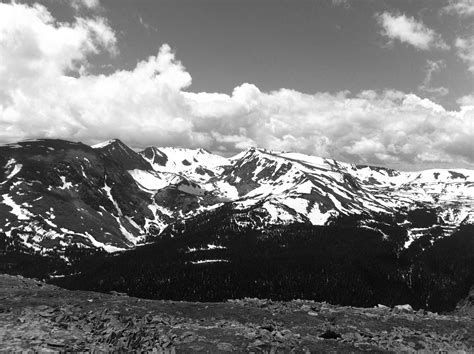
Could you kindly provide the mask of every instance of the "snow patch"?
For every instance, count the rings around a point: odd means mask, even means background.
[[[19,205],[7,194],[3,194],[3,203],[8,206],[13,210],[10,212],[16,216],[18,220],[30,220],[30,218],[34,216],[33,214]]]
[[[208,259],[210,260],[205,260],[191,261],[192,264],[199,264],[214,263],[223,262],[228,263],[229,261],[230,260],[220,259]]]
[[[226,249],[227,247],[219,245],[211,244],[209,244],[205,247],[196,248],[188,247],[187,253],[190,253],[200,251],[205,251],[217,249]]]
[[[13,164],[13,167],[9,173],[5,178],[8,180],[12,178],[21,171],[21,170],[23,166],[22,164],[17,164],[15,159],[10,159],[7,163],[5,167],[8,169],[10,169]],[[1,184],[5,183],[6,182],[2,182]]]

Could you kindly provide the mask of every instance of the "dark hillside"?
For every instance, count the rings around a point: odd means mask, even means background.
[[[318,227],[302,224],[262,229],[248,228],[238,228],[230,222],[223,222],[227,216],[225,209],[205,222],[202,216],[181,229],[172,228],[158,241],[118,255],[108,256],[92,265],[80,275],[55,280],[54,282],[67,288],[106,291],[114,290],[145,298],[198,301],[221,301],[232,298],[253,297],[287,300],[301,298],[354,306],[373,306],[381,303],[392,306],[401,303],[410,303],[413,307],[441,311],[451,311],[458,301],[465,295],[473,282],[474,268],[473,226],[466,226],[450,237],[438,239],[428,249],[416,249],[416,245],[406,250],[400,250],[399,229],[393,228],[394,237],[387,239],[378,231],[363,227],[349,226],[332,226]]]

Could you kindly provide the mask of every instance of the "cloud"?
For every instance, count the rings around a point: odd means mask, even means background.
[[[337,6],[341,6],[345,8],[345,9],[349,9],[351,7],[350,0],[331,0],[332,5]]]
[[[449,89],[445,87],[441,86],[437,87],[422,86],[424,85],[420,86],[419,85],[419,90],[428,95],[434,98],[439,97],[445,96],[449,94]]]
[[[427,60],[425,71],[426,75],[423,84],[426,86],[430,84],[432,80],[434,74],[439,72],[444,68],[446,67],[446,64],[444,60],[439,60],[433,61],[435,60]]]
[[[79,18],[72,24],[56,23],[49,12],[41,5],[30,6],[14,3],[12,4],[0,4],[0,95],[7,96],[17,88],[22,88],[25,83],[42,83],[47,79],[60,79],[63,72],[77,70],[87,64],[85,60],[87,56],[105,50],[111,52],[116,52],[116,35],[103,18],[89,19]]]
[[[457,14],[461,16],[466,17],[474,16],[474,0],[450,0],[447,6],[446,5],[443,9],[444,12],[453,13]]]
[[[465,62],[468,66],[469,71],[474,74],[474,35],[469,38],[464,38],[458,37],[455,42],[455,46],[457,50],[458,57]]]
[[[472,22],[470,17],[474,17],[474,0],[449,0],[448,5],[442,8],[441,12],[454,14],[471,22],[470,24],[463,24],[463,20],[459,22],[462,26],[461,30],[455,40],[454,45],[457,51],[457,56],[468,65],[468,70],[474,74],[474,37],[472,29]]]
[[[140,16],[138,16],[139,23],[149,32],[158,32],[158,29],[154,26],[147,22]]]
[[[258,144],[272,149],[302,151],[307,153],[366,163],[415,165],[432,162],[467,161],[473,163],[472,151],[458,150],[456,156],[450,152],[457,143],[456,139],[474,138],[470,123],[474,116],[474,110],[451,112],[427,99],[397,91],[376,92],[365,91],[351,98],[346,92],[338,94],[321,93],[310,95],[286,89],[268,93],[261,92],[253,85],[245,84],[236,88],[231,96],[216,95],[212,101],[209,96],[202,100],[200,94],[185,94],[194,101],[191,106],[201,111],[191,112],[200,119],[195,121],[195,129],[205,131],[218,128],[222,135],[225,131],[236,139],[241,136],[241,142]],[[219,138],[213,144],[227,144]],[[227,149],[232,150],[233,145],[227,145]],[[222,119],[224,111],[227,119]]]
[[[100,8],[100,1],[98,0],[71,0],[70,2],[72,7],[76,9],[77,10],[87,9],[92,10],[96,10]]]
[[[47,0],[50,2],[63,3],[72,7],[75,11],[80,12],[84,12],[84,10],[93,11],[101,10],[102,8],[100,2],[100,0]],[[31,3],[31,1],[25,0],[20,0],[20,2]]]
[[[376,15],[376,18],[380,26],[382,27],[381,34],[389,38],[390,41],[397,40],[411,45],[420,50],[438,49],[445,50],[450,48],[435,31],[427,27],[421,22],[412,17],[408,17],[403,14],[392,14],[388,12],[384,12]]]
[[[0,142],[11,142],[29,138],[61,138],[92,143],[117,137],[135,147],[158,145],[201,147],[231,155],[246,147],[257,146],[279,150],[289,150],[360,163],[369,163],[411,168],[434,164],[466,165],[474,166],[474,154],[472,153],[474,106],[464,105],[457,111],[449,111],[428,99],[412,94],[390,90],[381,92],[364,91],[354,95],[349,92],[305,94],[288,88],[265,93],[253,84],[245,83],[235,88],[231,94],[187,91],[193,79],[168,45],[162,46],[158,53],[138,63],[134,70],[120,70],[108,75],[91,75],[87,70],[89,57],[102,51],[113,52],[116,44],[115,34],[104,20],[77,18],[73,24],[57,23],[44,7],[38,5],[0,4]]]
[[[462,97],[457,100],[457,103],[462,106],[474,106],[474,94],[470,94],[472,95],[466,95]]]
[[[439,72],[446,67],[446,62],[443,60],[427,60],[425,68],[425,77],[422,84],[417,88],[422,92],[435,97],[444,96],[448,94],[449,90],[444,87],[432,87],[431,85],[433,78],[434,74]]]

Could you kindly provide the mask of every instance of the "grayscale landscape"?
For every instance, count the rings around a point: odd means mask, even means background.
[[[0,0],[0,351],[300,352],[474,351],[474,0],[300,0],[139,0]]]

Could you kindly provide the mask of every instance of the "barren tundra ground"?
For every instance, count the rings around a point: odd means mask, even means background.
[[[297,300],[286,302],[252,299],[234,300],[223,303],[200,303],[147,300],[125,296],[121,294],[106,294],[82,291],[69,291],[34,280],[16,276],[0,275],[0,351],[37,350],[69,351],[139,350],[210,352],[241,351],[259,352],[318,351],[358,352],[363,351],[412,351],[416,350],[443,351],[474,351],[474,319],[466,315],[452,314],[441,315],[423,311],[412,312],[383,307],[371,308],[339,307],[325,303]]]

